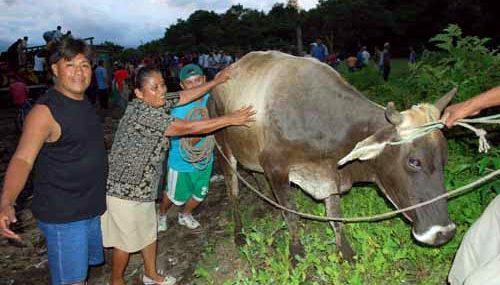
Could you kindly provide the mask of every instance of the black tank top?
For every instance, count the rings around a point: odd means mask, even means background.
[[[51,88],[38,99],[37,104],[47,105],[55,121],[61,126],[61,135],[58,141],[44,144],[40,151],[34,166],[34,191],[32,209],[34,216],[41,221],[51,223],[66,223],[85,219],[101,215],[106,209],[105,196],[105,185],[107,174],[107,154],[105,150],[103,130],[100,120],[92,106],[86,98],[80,101],[72,99]]]

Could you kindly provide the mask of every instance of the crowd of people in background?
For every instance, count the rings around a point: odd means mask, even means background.
[[[152,54],[141,59],[135,58],[124,61],[105,62],[98,59],[93,68],[94,72],[92,83],[87,92],[92,104],[100,108],[107,109],[109,100],[124,109],[128,100],[132,98],[133,79],[136,72],[141,66],[153,64],[159,68],[168,86],[174,90],[178,89],[179,83],[178,77],[180,69],[187,64],[196,64],[201,67],[206,77],[210,80],[221,70],[243,56],[244,52],[231,53],[219,48],[208,50],[196,51],[181,53],[164,52],[163,54]],[[325,63],[337,70],[342,64],[351,72],[359,71],[373,63],[380,71],[381,75],[385,81],[389,80],[391,68],[391,46],[387,41],[380,50],[376,45],[371,54],[366,46],[360,45],[356,51],[350,52],[329,49],[319,36],[310,46],[309,50],[303,54]],[[39,49],[33,54],[27,55],[28,41],[28,36],[19,39],[8,48],[6,52],[10,69],[15,70],[31,70],[36,82],[52,86],[53,82],[47,61],[52,48],[66,38],[73,38],[70,30],[63,33],[62,26],[58,26],[53,30],[44,32],[43,37],[46,43],[46,48]],[[412,46],[410,47],[408,60],[410,64],[416,64],[417,54]],[[22,81],[26,84],[29,84],[19,76],[12,76],[11,83]],[[114,73],[119,69],[118,76]]]
[[[108,109],[111,105],[118,108],[123,112],[127,106],[127,102],[133,99],[134,79],[137,72],[141,67],[151,65],[158,67],[169,89],[175,91],[180,89],[179,73],[183,66],[194,63],[200,67],[208,80],[213,79],[216,74],[225,67],[235,62],[245,54],[244,52],[231,52],[218,48],[198,50],[193,46],[193,51],[178,53],[169,52],[150,54],[142,58],[132,58],[125,60],[117,60],[96,58],[93,64],[92,82],[86,92],[91,104],[99,109]],[[48,63],[51,50],[65,38],[74,38],[69,30],[64,33],[61,26],[53,30],[44,32],[43,37],[47,46],[28,54],[28,37],[20,38],[7,49],[8,66],[11,70],[28,71],[32,74],[30,82],[21,76],[11,76],[9,84],[14,84],[26,86],[33,83],[51,86],[55,83]],[[358,49],[351,52],[341,51],[328,47],[332,43],[325,44],[322,38],[318,37],[309,45],[310,49],[302,55],[315,58],[337,70],[343,66],[352,73],[370,66],[377,68],[385,81],[389,80],[391,69],[391,46],[387,41],[380,50],[376,45],[371,53],[367,46],[359,44]],[[417,59],[417,52],[410,46],[408,60],[410,64],[415,64]],[[28,95],[10,94],[19,98],[29,97]],[[30,90],[27,88],[12,88],[12,90]],[[281,51],[293,54],[292,49]]]
[[[389,42],[384,43],[382,50],[378,46],[374,46],[373,54],[369,52],[367,46],[360,46],[356,52],[349,52],[345,54],[342,54],[334,50],[330,53],[328,49],[321,39],[322,38],[317,38],[315,42],[310,45],[311,47],[310,52],[306,56],[313,57],[322,62],[325,62],[333,68],[336,69],[343,63],[347,68],[351,72],[359,71],[366,67],[370,66],[372,61],[380,72],[384,81],[388,81],[391,69],[391,61],[392,55],[391,50],[391,46]],[[410,45],[409,49],[408,64],[416,64],[417,60],[417,54],[414,48]]]

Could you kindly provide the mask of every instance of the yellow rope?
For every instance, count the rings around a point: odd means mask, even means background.
[[[209,135],[201,138],[201,141],[193,144],[192,137],[182,137],[180,140],[181,155],[182,159],[186,161],[191,163],[196,169],[200,170],[204,170],[211,163],[213,155],[214,144],[215,140],[213,135]],[[188,113],[185,119],[189,121],[200,120],[204,119],[209,117],[207,109],[204,107],[195,107]]]

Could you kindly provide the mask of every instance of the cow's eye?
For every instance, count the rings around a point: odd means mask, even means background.
[[[413,158],[409,158],[408,161],[408,165],[412,168],[419,170],[421,169],[421,161],[419,159]]]

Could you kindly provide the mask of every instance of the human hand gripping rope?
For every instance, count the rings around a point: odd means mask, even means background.
[[[479,140],[479,144],[478,151],[481,153],[487,153],[491,147],[488,142],[486,138],[487,133],[484,129],[472,127],[471,123],[498,124],[500,123],[500,114],[484,117],[472,119],[461,119],[456,122],[456,124],[472,131],[477,135]],[[393,141],[387,144],[396,145],[410,142],[420,137],[427,135],[435,129],[442,129],[445,125],[444,120],[441,120],[433,122],[413,128],[406,129],[404,130],[408,132],[397,141]]]

